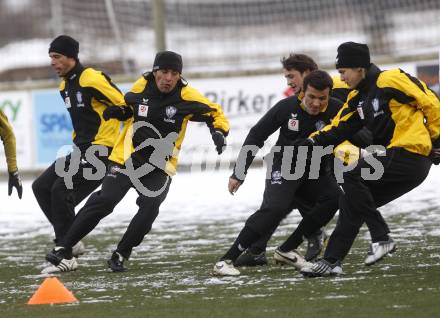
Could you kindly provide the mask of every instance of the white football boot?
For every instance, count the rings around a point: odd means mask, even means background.
[[[213,270],[213,274],[217,276],[236,276],[240,275],[240,271],[235,268],[231,260],[224,260],[217,262],[214,266]]]

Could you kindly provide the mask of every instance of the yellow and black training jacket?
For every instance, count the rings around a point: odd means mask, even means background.
[[[343,142],[335,147],[334,152],[335,157],[343,161],[345,165],[352,164],[358,160],[360,156],[360,148],[364,148],[372,144],[372,139],[371,132],[365,127],[364,127],[354,135],[350,137],[350,139]],[[331,96],[345,102],[351,90],[347,84],[341,80],[340,75],[332,76],[333,86],[331,93]]]
[[[178,155],[184,138],[188,120],[205,121],[211,129],[218,130],[227,135],[229,131],[229,123],[224,114],[220,105],[212,102],[198,91],[180,80],[172,91],[166,94],[159,91],[152,73],[146,73],[134,83],[132,88],[125,96],[125,102],[133,108],[133,120],[127,123],[120,135],[109,159],[114,162],[123,165],[127,159],[131,156],[134,166],[138,167],[148,162],[170,175],[174,175],[177,167]],[[163,160],[164,165],[158,165],[152,158],[160,148],[171,146],[172,149],[167,157]],[[136,147],[143,148],[134,151]],[[145,143],[149,144],[143,147]]]
[[[6,158],[8,170],[10,172],[15,172],[19,169],[17,168],[16,153],[16,141],[12,126],[10,124],[6,115],[0,110],[0,137],[4,145],[4,150]]]
[[[371,131],[374,145],[381,145],[388,148],[398,147],[417,154],[428,156],[432,147],[432,142],[440,136],[440,101],[433,91],[428,88],[425,83],[399,69],[383,71],[373,64],[367,70],[366,78],[362,80],[358,87],[349,94],[346,102],[341,110],[331,123],[319,131],[311,135],[317,145],[325,145],[338,144],[352,135],[364,126]]]
[[[102,116],[103,112],[108,105],[125,106],[124,96],[121,91],[114,85],[109,77],[105,74],[92,68],[85,68],[78,62],[75,67],[66,75],[60,84],[59,90],[68,111],[71,117],[73,128],[73,143],[83,151],[93,144],[113,147],[119,132],[120,124],[118,120],[112,119],[105,121]]]

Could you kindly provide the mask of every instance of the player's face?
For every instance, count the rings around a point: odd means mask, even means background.
[[[304,93],[303,101],[305,108],[306,112],[311,115],[317,115],[327,107],[329,99],[330,90],[331,89],[327,88],[323,90],[318,90],[313,87],[308,85]]]
[[[176,87],[177,83],[180,79],[180,73],[176,71],[168,69],[162,69],[154,72],[155,81],[158,88],[160,92],[164,93],[168,93],[170,92]]]
[[[71,58],[68,57],[58,53],[52,52],[49,55],[49,56],[51,60],[51,65],[54,70],[59,77],[63,77],[74,67],[76,62],[75,59]]]
[[[356,88],[357,86],[361,81],[364,77],[364,72],[362,68],[339,68],[338,71],[340,73],[340,77],[342,81],[343,81],[352,89]]]
[[[284,77],[285,77],[287,81],[287,85],[291,87],[292,88],[295,95],[297,95],[302,91],[303,85],[303,81],[304,77],[310,73],[308,70],[302,73],[297,70],[293,69],[289,70],[284,69]]]

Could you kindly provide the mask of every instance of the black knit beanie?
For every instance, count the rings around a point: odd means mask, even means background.
[[[57,37],[51,42],[49,49],[49,53],[53,52],[58,53],[71,58],[78,60],[79,46],[79,44],[76,40],[69,36],[65,35],[61,35]]]
[[[340,45],[337,50],[336,65],[336,69],[343,68],[354,68],[358,67],[367,68],[371,65],[370,59],[370,55],[368,45],[364,44],[352,42],[345,42]]]
[[[181,55],[171,51],[163,51],[157,53],[154,62],[153,67],[153,71],[156,71],[162,69],[168,69],[176,71],[182,74],[183,64]]]

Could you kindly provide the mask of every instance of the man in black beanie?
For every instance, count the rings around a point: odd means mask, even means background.
[[[106,109],[112,105],[125,106],[123,95],[119,89],[112,83],[110,78],[102,72],[89,68],[83,67],[78,58],[79,48],[79,43],[71,37],[66,35],[60,35],[51,42],[48,50],[52,68],[62,80],[59,89],[66,108],[72,118],[74,151],[66,157],[57,159],[62,166],[67,165],[63,171],[58,171],[56,161],[33,182],[32,188],[38,203],[55,230],[55,243],[59,242],[72,224],[75,214],[75,206],[96,189],[101,183],[105,173],[105,165],[101,165],[103,171],[98,171],[96,167],[90,163],[99,159],[102,163],[106,164],[119,132],[120,122],[115,119],[107,121],[103,120]],[[48,272],[62,271],[66,268],[74,269],[78,266],[74,256],[70,261],[58,267],[52,266],[44,270]],[[80,242],[74,248],[73,253],[76,257],[84,252],[84,245]],[[64,170],[74,173],[71,180],[67,179]],[[93,171],[92,174],[98,174],[102,177],[88,176],[86,171]]]
[[[69,36],[65,35],[60,35],[51,42],[49,49],[49,53],[54,52],[59,53],[67,57],[75,59],[78,63],[79,45],[79,44],[76,40]]]
[[[369,49],[367,45],[359,43],[351,42],[345,42],[338,47],[336,61],[336,67],[341,75],[341,79],[351,88],[349,89],[355,89],[362,79],[366,78],[366,72],[371,66]]]
[[[352,68],[357,67],[368,68],[371,64],[370,60],[370,56],[369,49],[367,45],[353,42],[345,42],[339,46],[337,50],[336,65],[336,69],[345,68]]]
[[[139,208],[107,263],[112,272],[123,272],[127,270],[124,263],[130,256],[134,247],[138,246],[151,229],[153,223],[158,215],[160,206],[168,194],[172,177],[176,173],[178,156],[184,137],[188,121],[199,121],[207,123],[219,155],[227,144],[225,138],[229,131],[229,124],[220,105],[214,103],[188,84],[181,76],[183,65],[181,56],[173,51],[158,52],[153,63],[152,72],[146,72],[134,83],[132,88],[125,96],[125,101],[133,110],[131,119],[126,127],[121,133],[109,159],[109,168],[102,185],[102,190],[93,193],[75,218],[74,222],[56,248],[47,254],[46,259],[56,267],[65,268],[63,264],[69,264],[73,258],[72,247],[96,227],[100,220],[111,213],[116,205],[122,200],[131,187],[138,191],[137,204]],[[104,114],[106,119],[120,118],[126,114],[123,107],[111,106]],[[131,169],[144,172],[141,176],[135,175]],[[65,271],[73,270],[70,266]],[[124,147],[127,143],[131,147]]]
[[[164,51],[156,54],[155,59],[153,65],[153,72],[160,70],[168,69],[176,71],[180,74],[182,73],[183,65],[183,63],[181,55],[177,53],[170,51]]]
[[[344,191],[339,203],[340,213],[337,225],[329,240],[323,259],[308,267],[303,268],[302,273],[307,277],[336,275],[342,272],[341,263],[348,253],[363,223],[367,223],[372,241],[364,262],[368,267],[396,250],[396,244],[389,235],[389,229],[377,208],[405,194],[421,184],[428,174],[432,162],[438,164],[440,160],[440,100],[423,82],[399,69],[381,71],[378,67],[370,62],[368,45],[352,42],[345,42],[338,47],[336,65],[341,77],[353,90],[348,96],[344,107],[332,123],[302,142],[303,145],[316,145],[323,146],[336,144],[352,135],[365,126],[372,132],[374,146],[382,148],[382,152],[376,152],[365,158],[360,159],[354,169],[344,173],[342,187]],[[378,176],[369,175],[365,176],[365,172],[372,168],[372,160],[380,165],[374,168]]]

